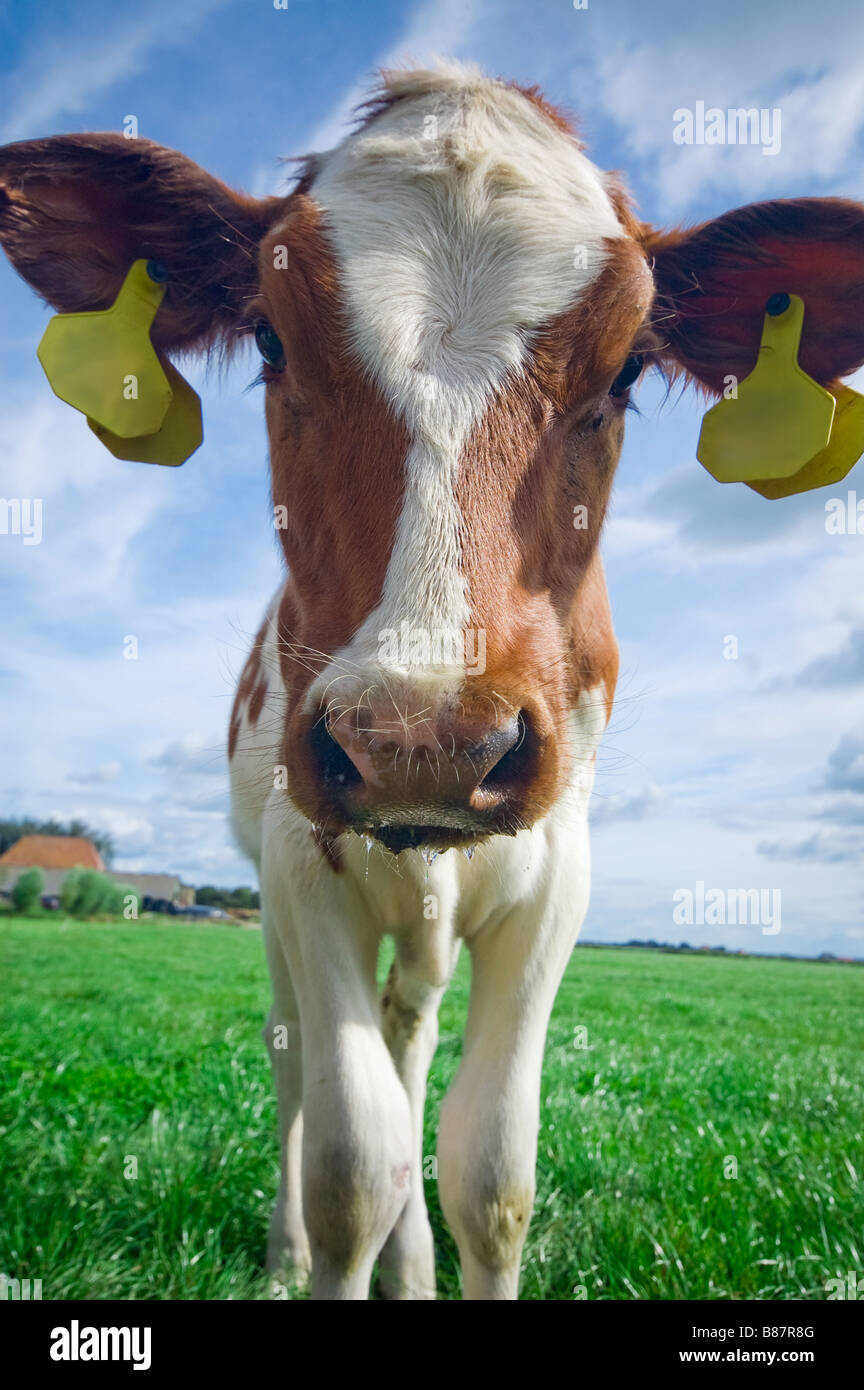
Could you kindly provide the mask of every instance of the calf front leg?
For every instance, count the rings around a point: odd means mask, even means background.
[[[269,844],[266,840],[261,872],[271,906],[279,903],[278,926],[299,1003],[303,1061],[303,1117],[302,1172],[303,1212],[311,1250],[311,1297],[328,1300],[366,1300],[374,1262],[410,1194],[412,1130],[409,1102],[381,1033],[375,971],[379,940],[346,876],[336,875],[323,859],[297,868],[277,827]]]
[[[413,1149],[409,1198],[382,1252],[380,1262],[380,1290],[385,1298],[397,1300],[435,1299],[436,1291],[434,1243],[426,1206],[422,1155],[427,1076],[438,1038],[437,1010],[458,954],[458,943],[451,946],[442,979],[435,979],[436,971],[417,971],[412,951],[397,939],[396,958],[381,996],[382,1031],[411,1104]]]
[[[570,899],[562,913],[548,902],[536,922],[527,921],[525,908],[480,931],[468,942],[474,964],[463,1059],[442,1107],[438,1141],[439,1189],[442,1208],[460,1249],[464,1299],[495,1300],[517,1298],[521,1255],[533,1208],[543,1048],[553,1001],[585,910],[570,888]]]
[[[266,1267],[271,1274],[285,1272],[302,1285],[307,1280],[311,1262],[308,1238],[303,1217],[301,1166],[302,1140],[302,1051],[299,1011],[282,945],[274,928],[265,902],[262,914],[262,927],[273,992],[273,1002],[262,1032],[270,1058],[277,1098],[280,1138],[280,1180],[278,1194],[269,1229]]]

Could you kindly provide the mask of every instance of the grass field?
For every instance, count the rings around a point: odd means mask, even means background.
[[[601,1299],[824,1299],[826,1280],[861,1270],[864,970],[844,966],[579,948],[559,994],[547,1045],[536,1207],[524,1261],[522,1299]],[[148,923],[121,926],[7,919],[0,920],[0,1195],[0,1273],[43,1281],[43,1298],[233,1299],[269,1296],[261,1262],[277,1173],[275,1104],[260,1030],[268,1000],[260,934],[231,927]],[[425,1153],[434,1154],[435,1119],[441,1096],[458,1063],[469,973],[465,960],[441,1010],[441,1041],[431,1078]],[[459,1297],[458,1264],[430,1179],[427,1193],[439,1248],[439,1296]]]

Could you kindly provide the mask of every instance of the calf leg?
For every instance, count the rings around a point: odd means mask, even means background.
[[[391,1299],[434,1299],[436,1295],[434,1244],[425,1201],[422,1159],[426,1083],[438,1036],[437,1011],[446,983],[433,985],[412,974],[410,967],[401,957],[397,942],[397,956],[382,994],[381,1005],[383,1033],[410,1101],[412,1121],[413,1156],[408,1200],[382,1251],[380,1259],[380,1286],[383,1297]],[[452,955],[454,963],[458,946]]]
[[[320,1013],[311,1021],[304,1017],[304,1053],[311,1058],[304,1096],[303,1194],[312,1251],[312,1296],[319,1299],[366,1300],[373,1264],[408,1199],[411,1177],[411,1117],[408,1099],[380,1032],[375,999],[365,989],[352,997],[328,1000],[318,997]]]
[[[280,1137],[280,1184],[269,1231],[266,1268],[272,1273],[284,1271],[304,1284],[311,1264],[310,1249],[302,1212],[301,1162],[302,1142],[302,1057],[300,1024],[296,998],[282,946],[268,917],[265,906],[262,925],[273,991],[273,1001],[263,1032],[271,1063],[277,1097]]]
[[[443,1211],[459,1246],[465,1299],[516,1299],[518,1292],[520,1258],[533,1207],[542,1057],[551,1006],[581,921],[578,905],[571,899],[564,913],[547,910],[535,926],[526,920],[524,910],[478,932],[469,943],[473,961],[472,984],[463,1060],[443,1104],[439,1132],[439,1190]]]
[[[291,863],[278,827],[269,844],[266,835],[261,874],[271,903],[280,902],[279,929],[299,1002],[303,1061],[303,1210],[311,1250],[313,1299],[366,1300],[373,1263],[408,1199],[411,1169],[411,1116],[408,1098],[381,1033],[375,969],[379,941],[347,876],[337,876],[321,858],[307,875]]]

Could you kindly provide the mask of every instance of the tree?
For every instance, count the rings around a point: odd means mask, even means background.
[[[13,904],[17,912],[26,915],[32,915],[39,906],[44,884],[43,876],[39,868],[32,868],[21,874],[13,887],[11,895]]]
[[[67,914],[80,918],[86,918],[101,915],[122,916],[130,898],[135,899],[135,911],[130,913],[130,918],[135,919],[141,914],[141,898],[136,889],[119,883],[96,870],[77,867],[71,870],[64,880],[60,894],[61,907]]]
[[[237,908],[246,909],[260,909],[260,895],[258,891],[245,886],[229,889],[218,888],[211,885],[204,885],[196,890],[195,897],[196,904],[200,905],[217,907],[225,909]]]
[[[234,889],[230,894],[230,906],[245,909],[254,909],[260,907],[260,896],[258,892],[245,886]]]
[[[75,914],[82,917],[90,917],[109,910],[113,894],[113,882],[94,869],[83,869],[81,875],[79,897]]]
[[[80,895],[80,881],[83,870],[78,866],[69,871],[62,883],[59,896],[61,909],[67,914],[74,915]]]
[[[71,870],[64,880],[60,894],[61,906],[64,911],[76,917],[85,917],[92,916],[102,909],[103,902],[107,899],[106,884],[111,882],[95,870],[76,867]]]

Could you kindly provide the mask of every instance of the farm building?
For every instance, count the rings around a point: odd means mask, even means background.
[[[43,891],[46,895],[59,893],[63,881],[70,870],[77,866],[105,872],[105,864],[95,846],[86,838],[48,835],[28,835],[21,838],[0,857],[0,891],[8,895],[21,874],[34,867],[41,871],[44,883]]]
[[[142,898],[167,902],[179,907],[193,905],[195,901],[195,887],[183,884],[179,877],[173,874],[143,873],[120,870],[109,872],[109,876],[118,882],[138,891]]]
[[[43,835],[28,835],[22,837],[0,857],[0,895],[8,895],[20,875],[30,868],[39,868],[43,877],[45,896],[58,894],[69,871],[76,867],[94,869],[125,885],[135,889],[144,897],[183,906],[194,904],[195,888],[184,884],[177,875],[107,870],[101,855],[90,840],[79,837]]]

